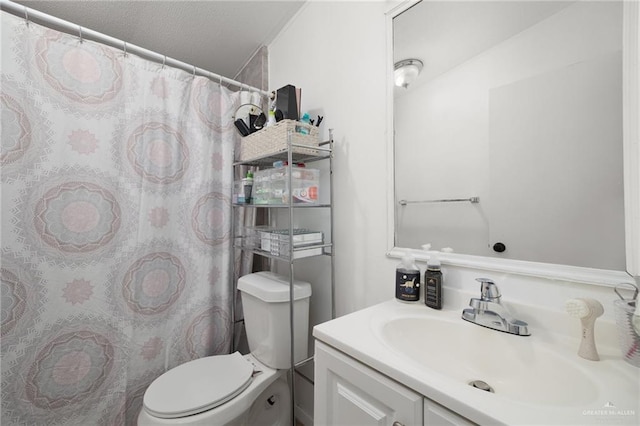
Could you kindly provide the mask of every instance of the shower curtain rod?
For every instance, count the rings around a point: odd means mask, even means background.
[[[257,88],[186,63],[124,41],[70,22],[24,6],[9,0],[0,0],[0,9],[19,17],[23,17],[27,23],[32,22],[73,35],[77,35],[81,40],[88,39],[122,50],[125,54],[131,53],[149,60],[186,71],[191,72],[195,75],[204,76],[214,81],[223,82],[240,88],[240,90],[245,90],[259,93],[270,98],[271,93]]]

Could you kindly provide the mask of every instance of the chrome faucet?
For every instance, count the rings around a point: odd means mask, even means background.
[[[506,306],[502,305],[500,292],[498,288],[492,280],[485,278],[478,278],[475,280],[481,282],[481,295],[480,299],[472,298],[469,303],[470,307],[463,310],[462,315],[462,319],[481,326],[508,333],[523,336],[529,336],[528,325],[525,321],[514,319]]]

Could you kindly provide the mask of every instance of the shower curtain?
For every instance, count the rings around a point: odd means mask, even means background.
[[[235,138],[231,114],[237,105],[237,95],[206,78],[153,63],[112,48],[39,26],[3,12],[1,30],[2,169],[1,372],[2,425],[105,425],[134,424],[145,388],[164,371],[194,358],[230,352],[231,334],[230,248],[232,157]]]

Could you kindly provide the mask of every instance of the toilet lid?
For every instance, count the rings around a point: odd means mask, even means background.
[[[212,409],[232,399],[244,390],[251,382],[253,370],[253,365],[238,352],[232,354],[212,356],[191,361],[169,370],[153,381],[144,394],[143,403],[145,409],[153,416],[163,418],[177,418],[195,414]]]

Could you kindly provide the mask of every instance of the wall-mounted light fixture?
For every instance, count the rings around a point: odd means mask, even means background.
[[[395,63],[394,68],[394,74],[395,86],[407,88],[409,84],[410,84],[416,80],[423,67],[423,62],[417,59],[406,59]]]

